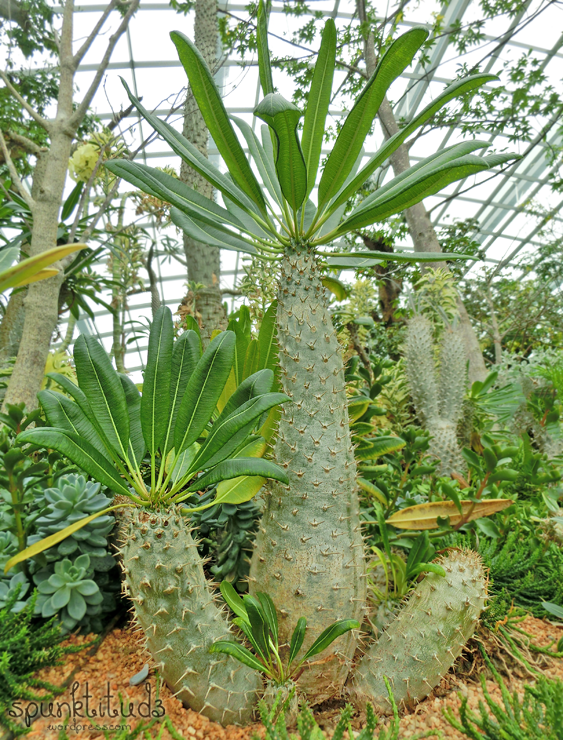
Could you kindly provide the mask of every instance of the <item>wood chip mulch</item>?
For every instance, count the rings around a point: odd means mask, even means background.
[[[37,705],[21,703],[20,710],[30,718],[31,732],[25,737],[57,740],[64,719],[73,705],[73,690],[75,703],[67,729],[69,740],[102,740],[104,733],[92,725],[85,716],[86,698],[91,715],[96,710],[95,720],[107,729],[115,728],[120,722],[120,693],[128,716],[126,722],[132,730],[152,712],[167,715],[178,733],[186,740],[251,740],[255,735],[264,738],[264,727],[258,723],[242,729],[232,726],[225,728],[184,707],[165,686],[161,688],[157,703],[156,679],[152,670],[147,680],[136,686],[130,686],[129,681],[149,661],[137,634],[128,629],[114,629],[103,640],[92,656],[92,649],[68,655],[63,666],[43,670],[37,675],[55,684],[71,679],[70,687],[50,704],[43,704],[43,714],[55,716],[32,717],[39,710]],[[459,692],[468,697],[470,708],[476,709],[483,697],[478,675],[473,675],[465,681],[459,674],[449,673],[432,695],[401,718],[401,740],[407,740],[431,729],[446,740],[467,740],[464,736],[451,727],[442,715],[445,707],[456,710],[459,706]],[[534,636],[536,644],[546,646],[563,637],[563,628],[528,616],[520,626]],[[544,673],[550,677],[563,679],[563,661],[549,658],[545,662]],[[333,727],[340,711],[337,704],[332,710],[321,712],[317,718],[321,727]],[[509,684],[510,689],[522,692],[524,684],[532,679],[513,675]],[[487,681],[488,691],[497,702],[502,699],[495,681]],[[72,635],[65,644],[82,644],[90,638]],[[149,732],[149,737],[157,737],[160,721]],[[165,729],[161,740],[174,740]]]

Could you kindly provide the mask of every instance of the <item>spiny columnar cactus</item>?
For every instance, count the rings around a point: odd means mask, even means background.
[[[453,550],[440,562],[446,572],[445,577],[430,572],[412,593],[407,604],[377,642],[363,657],[355,674],[352,689],[360,703],[372,702],[380,710],[386,712],[391,710],[383,677],[389,678],[396,702],[406,705],[423,700],[440,681],[452,665],[473,632],[486,598],[486,576],[480,556],[471,551]]]
[[[278,327],[282,389],[294,402],[283,409],[275,449],[275,460],[289,476],[289,486],[273,485],[267,488],[265,510],[260,524],[250,571],[250,588],[272,594],[280,608],[280,643],[288,639],[300,617],[307,617],[306,648],[331,622],[346,618],[362,620],[366,594],[364,554],[359,519],[359,507],[355,481],[356,469],[350,438],[342,356],[327,308],[328,299],[315,258],[304,251],[289,254],[282,265],[278,297]],[[319,702],[338,691],[345,682],[356,646],[354,637],[349,633],[319,657],[333,657],[319,666],[306,670],[299,682],[312,701]]]
[[[136,510],[126,523],[121,551],[127,591],[134,604],[136,618],[146,637],[146,646],[158,666],[160,673],[179,699],[212,720],[223,724],[244,723],[250,721],[255,695],[262,683],[259,674],[229,656],[209,653],[209,648],[216,640],[229,638],[231,633],[223,614],[214,601],[205,577],[197,546],[178,511],[173,508],[166,512],[158,513]]]
[[[423,315],[416,315],[408,324],[405,348],[406,371],[410,386],[416,411],[420,420],[432,436],[431,453],[441,461],[441,474],[449,475],[451,472],[463,470],[464,464],[456,434],[457,423],[461,415],[466,383],[466,361],[462,340],[458,332],[450,326],[446,326],[443,337],[440,354],[440,374],[438,379],[434,357],[433,327],[429,319]]]

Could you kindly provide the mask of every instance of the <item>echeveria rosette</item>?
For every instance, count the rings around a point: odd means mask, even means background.
[[[30,585],[27,578],[23,572],[18,572],[10,578],[4,578],[0,579],[0,609],[4,608],[9,600],[14,594],[17,589],[17,600],[12,608],[12,612],[18,612],[22,610],[27,603],[27,599],[23,599],[28,593]]]
[[[28,539],[30,545],[90,515],[102,511],[111,505],[111,499],[100,492],[100,483],[89,481],[82,475],[71,474],[59,478],[56,486],[45,490],[44,495],[45,508],[35,522],[37,532]],[[106,514],[92,521],[72,534],[55,548],[48,549],[45,553],[47,560],[54,560],[61,556],[68,556],[77,552],[86,553],[94,557],[104,557],[107,553],[107,537],[113,528],[115,521],[113,516]]]
[[[101,610],[103,596],[97,584],[90,577],[90,558],[86,553],[76,558],[73,563],[67,558],[54,564],[54,572],[44,569],[35,574],[34,578],[39,594],[36,605],[36,613],[47,619],[58,614],[63,627],[67,632],[73,630],[86,615],[97,615]]]

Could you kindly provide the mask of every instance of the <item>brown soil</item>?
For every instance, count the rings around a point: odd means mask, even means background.
[[[180,735],[187,740],[250,740],[256,734],[264,738],[264,728],[259,724],[243,728],[231,727],[223,728],[192,711],[185,709],[165,686],[160,691],[161,705],[157,704],[155,676],[152,671],[148,680],[137,686],[129,686],[129,679],[141,670],[148,660],[134,633],[128,629],[115,629],[107,635],[97,649],[85,650],[68,656],[63,666],[40,671],[40,677],[57,684],[72,679],[67,691],[54,699],[52,710],[54,717],[41,717],[33,722],[31,731],[27,737],[57,740],[61,724],[72,702],[72,687],[74,687],[74,702],[82,702],[67,729],[70,740],[101,740],[104,736],[102,731],[91,726],[85,716],[84,707],[87,693],[90,712],[97,711],[96,721],[108,728],[119,724],[119,693],[132,715],[125,722],[133,729],[150,710],[165,712]],[[421,733],[432,730],[451,740],[467,740],[451,727],[442,715],[445,707],[456,710],[459,706],[459,692],[468,697],[470,707],[475,709],[483,696],[475,665],[470,677],[450,673],[428,699],[419,704],[413,711],[405,713],[401,720],[401,740],[407,740]],[[534,636],[536,644],[546,646],[563,637],[563,628],[528,616],[520,626]],[[333,727],[344,702],[334,702],[317,712],[317,720],[322,727]],[[543,662],[546,675],[563,679],[563,661],[549,658]],[[523,671],[514,671],[509,684],[510,689],[521,692],[525,683],[533,680]],[[487,681],[488,690],[496,701],[500,701],[500,693],[495,681]],[[88,638],[72,636],[65,643],[75,645],[84,643]],[[152,729],[148,737],[157,737],[159,729],[160,719]],[[160,736],[163,740],[174,740],[166,729]],[[37,710],[36,704],[26,707],[31,715]],[[108,717],[108,703],[115,716]],[[60,705],[60,719],[55,715]],[[44,713],[49,712],[48,705],[44,705]]]

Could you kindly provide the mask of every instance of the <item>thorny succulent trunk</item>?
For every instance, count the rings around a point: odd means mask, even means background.
[[[255,545],[250,574],[251,592],[263,591],[272,594],[279,608],[281,642],[288,642],[298,618],[307,617],[306,647],[331,623],[338,619],[355,618],[362,622],[366,593],[363,542],[360,532],[359,503],[356,488],[356,467],[350,437],[342,355],[328,310],[328,299],[315,258],[302,247],[288,252],[282,263],[278,297],[278,330],[279,358],[283,390],[293,401],[283,407],[275,449],[275,460],[288,474],[289,486],[274,483],[266,489],[265,507]],[[310,700],[317,703],[339,692],[347,677],[356,645],[356,637],[350,632],[319,656],[321,663],[306,670],[299,681],[300,687],[308,693]]]
[[[378,710],[390,713],[391,709],[383,677],[388,677],[398,705],[406,705],[423,700],[440,681],[460,654],[466,642],[472,635],[486,599],[486,577],[481,559],[475,552],[453,550],[440,561],[445,571],[445,577],[430,572],[412,593],[407,604],[379,639],[366,653],[359,664],[352,681],[352,692],[359,703],[373,702]]]
[[[126,591],[134,603],[137,622],[145,634],[146,644],[162,676],[176,696],[193,710],[223,724],[249,723],[261,680],[259,674],[230,656],[209,653],[210,646],[219,639],[231,639],[232,635],[224,615],[215,602],[204,574],[202,560],[197,551],[197,546],[178,511],[172,507],[169,511],[154,513],[139,511],[124,516],[121,527],[122,565],[126,578]]]
[[[201,322],[203,339],[209,339],[214,330],[226,328],[225,313],[222,305],[220,289],[220,249],[192,240],[184,233],[184,247],[188,271],[188,280],[205,286],[196,291],[195,308]],[[195,9],[194,42],[211,70],[215,70],[217,66],[217,47],[218,37],[216,0],[196,0]],[[201,153],[207,156],[209,133],[200,110],[189,89],[185,105],[183,135],[195,145]],[[180,179],[208,198],[213,199],[213,186],[182,159]]]

